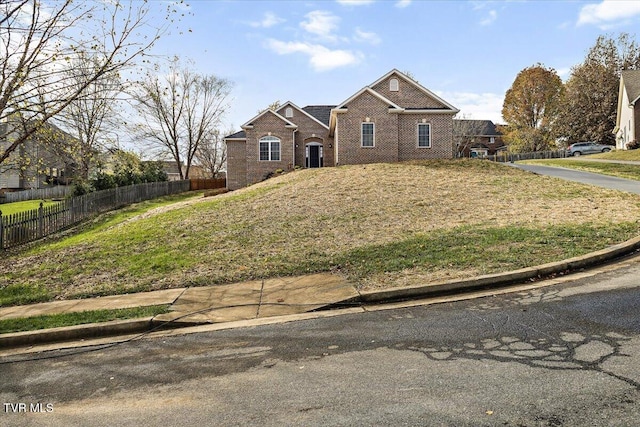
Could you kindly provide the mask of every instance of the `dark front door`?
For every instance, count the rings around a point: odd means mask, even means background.
[[[321,163],[320,146],[314,145],[309,145],[309,149],[308,168],[317,168],[321,167]]]

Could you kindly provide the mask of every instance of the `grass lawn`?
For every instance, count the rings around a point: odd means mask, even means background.
[[[535,160],[524,161],[521,163],[527,163],[562,167],[585,171],[634,180],[640,180],[640,165],[598,162],[569,158],[557,159]]]
[[[46,201],[38,200],[33,200],[29,201],[17,202],[10,203],[0,204],[0,211],[4,217],[15,213],[37,209],[39,208],[41,201],[45,207],[51,205],[58,203],[50,200]]]
[[[112,310],[100,310],[50,315],[36,316],[25,318],[20,318],[0,320],[0,334],[44,329],[67,326],[129,319],[149,317],[169,312],[169,305],[152,306]]]
[[[640,161],[640,150],[639,149],[635,150],[616,150],[606,153],[602,153],[591,155],[588,157],[595,158],[614,160]]]
[[[243,189],[213,197],[178,201],[151,209],[149,205],[102,216],[77,233],[0,259],[0,305],[24,303],[30,298],[37,300],[103,295],[197,285],[221,284],[245,280],[331,271],[345,276],[362,289],[409,285],[511,270],[587,253],[640,235],[640,196],[535,175],[493,162],[458,160],[348,166],[296,171]]]

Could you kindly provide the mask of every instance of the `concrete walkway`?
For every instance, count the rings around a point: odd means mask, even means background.
[[[0,308],[0,320],[66,313],[100,310],[111,310],[167,304],[171,304],[170,313],[156,316],[153,321],[164,322],[172,321],[191,324],[198,323],[216,323],[300,313],[314,310],[333,303],[357,297],[358,293],[352,285],[339,276],[330,274],[315,274],[301,277],[280,278],[223,285],[173,289],[75,300],[58,301],[29,305]]]

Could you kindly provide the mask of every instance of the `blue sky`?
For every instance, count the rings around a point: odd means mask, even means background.
[[[599,35],[627,32],[635,36],[640,23],[640,1],[517,1],[337,0],[308,1],[190,0],[185,7],[189,12],[181,22],[182,34],[175,31],[161,40],[155,49],[156,53],[192,60],[196,71],[230,79],[234,82],[230,111],[227,115],[225,128],[240,126],[275,100],[292,101],[301,107],[314,104],[337,104],[394,68],[411,73],[420,83],[458,108],[467,117],[501,122],[501,109],[504,95],[521,69],[539,63],[555,68],[563,79],[568,78],[571,67],[580,63]]]

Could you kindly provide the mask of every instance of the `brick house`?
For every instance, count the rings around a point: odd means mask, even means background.
[[[632,142],[638,142],[640,138],[640,70],[626,70],[621,72],[616,120],[616,125],[613,132],[616,136],[616,149],[626,149],[628,144]]]
[[[484,157],[488,155],[493,155],[499,152],[507,149],[502,137],[503,135],[494,123],[490,120],[453,119],[453,128],[454,142],[457,148],[457,155],[460,157]]]
[[[276,170],[288,171],[296,167],[311,168],[420,159],[450,158],[454,157],[453,130],[453,116],[460,111],[406,75],[394,69],[337,105],[314,105],[301,108],[291,102],[287,102],[275,110],[265,110],[244,124],[241,131],[228,136],[224,139],[227,146],[227,186],[231,191],[260,181]]]

